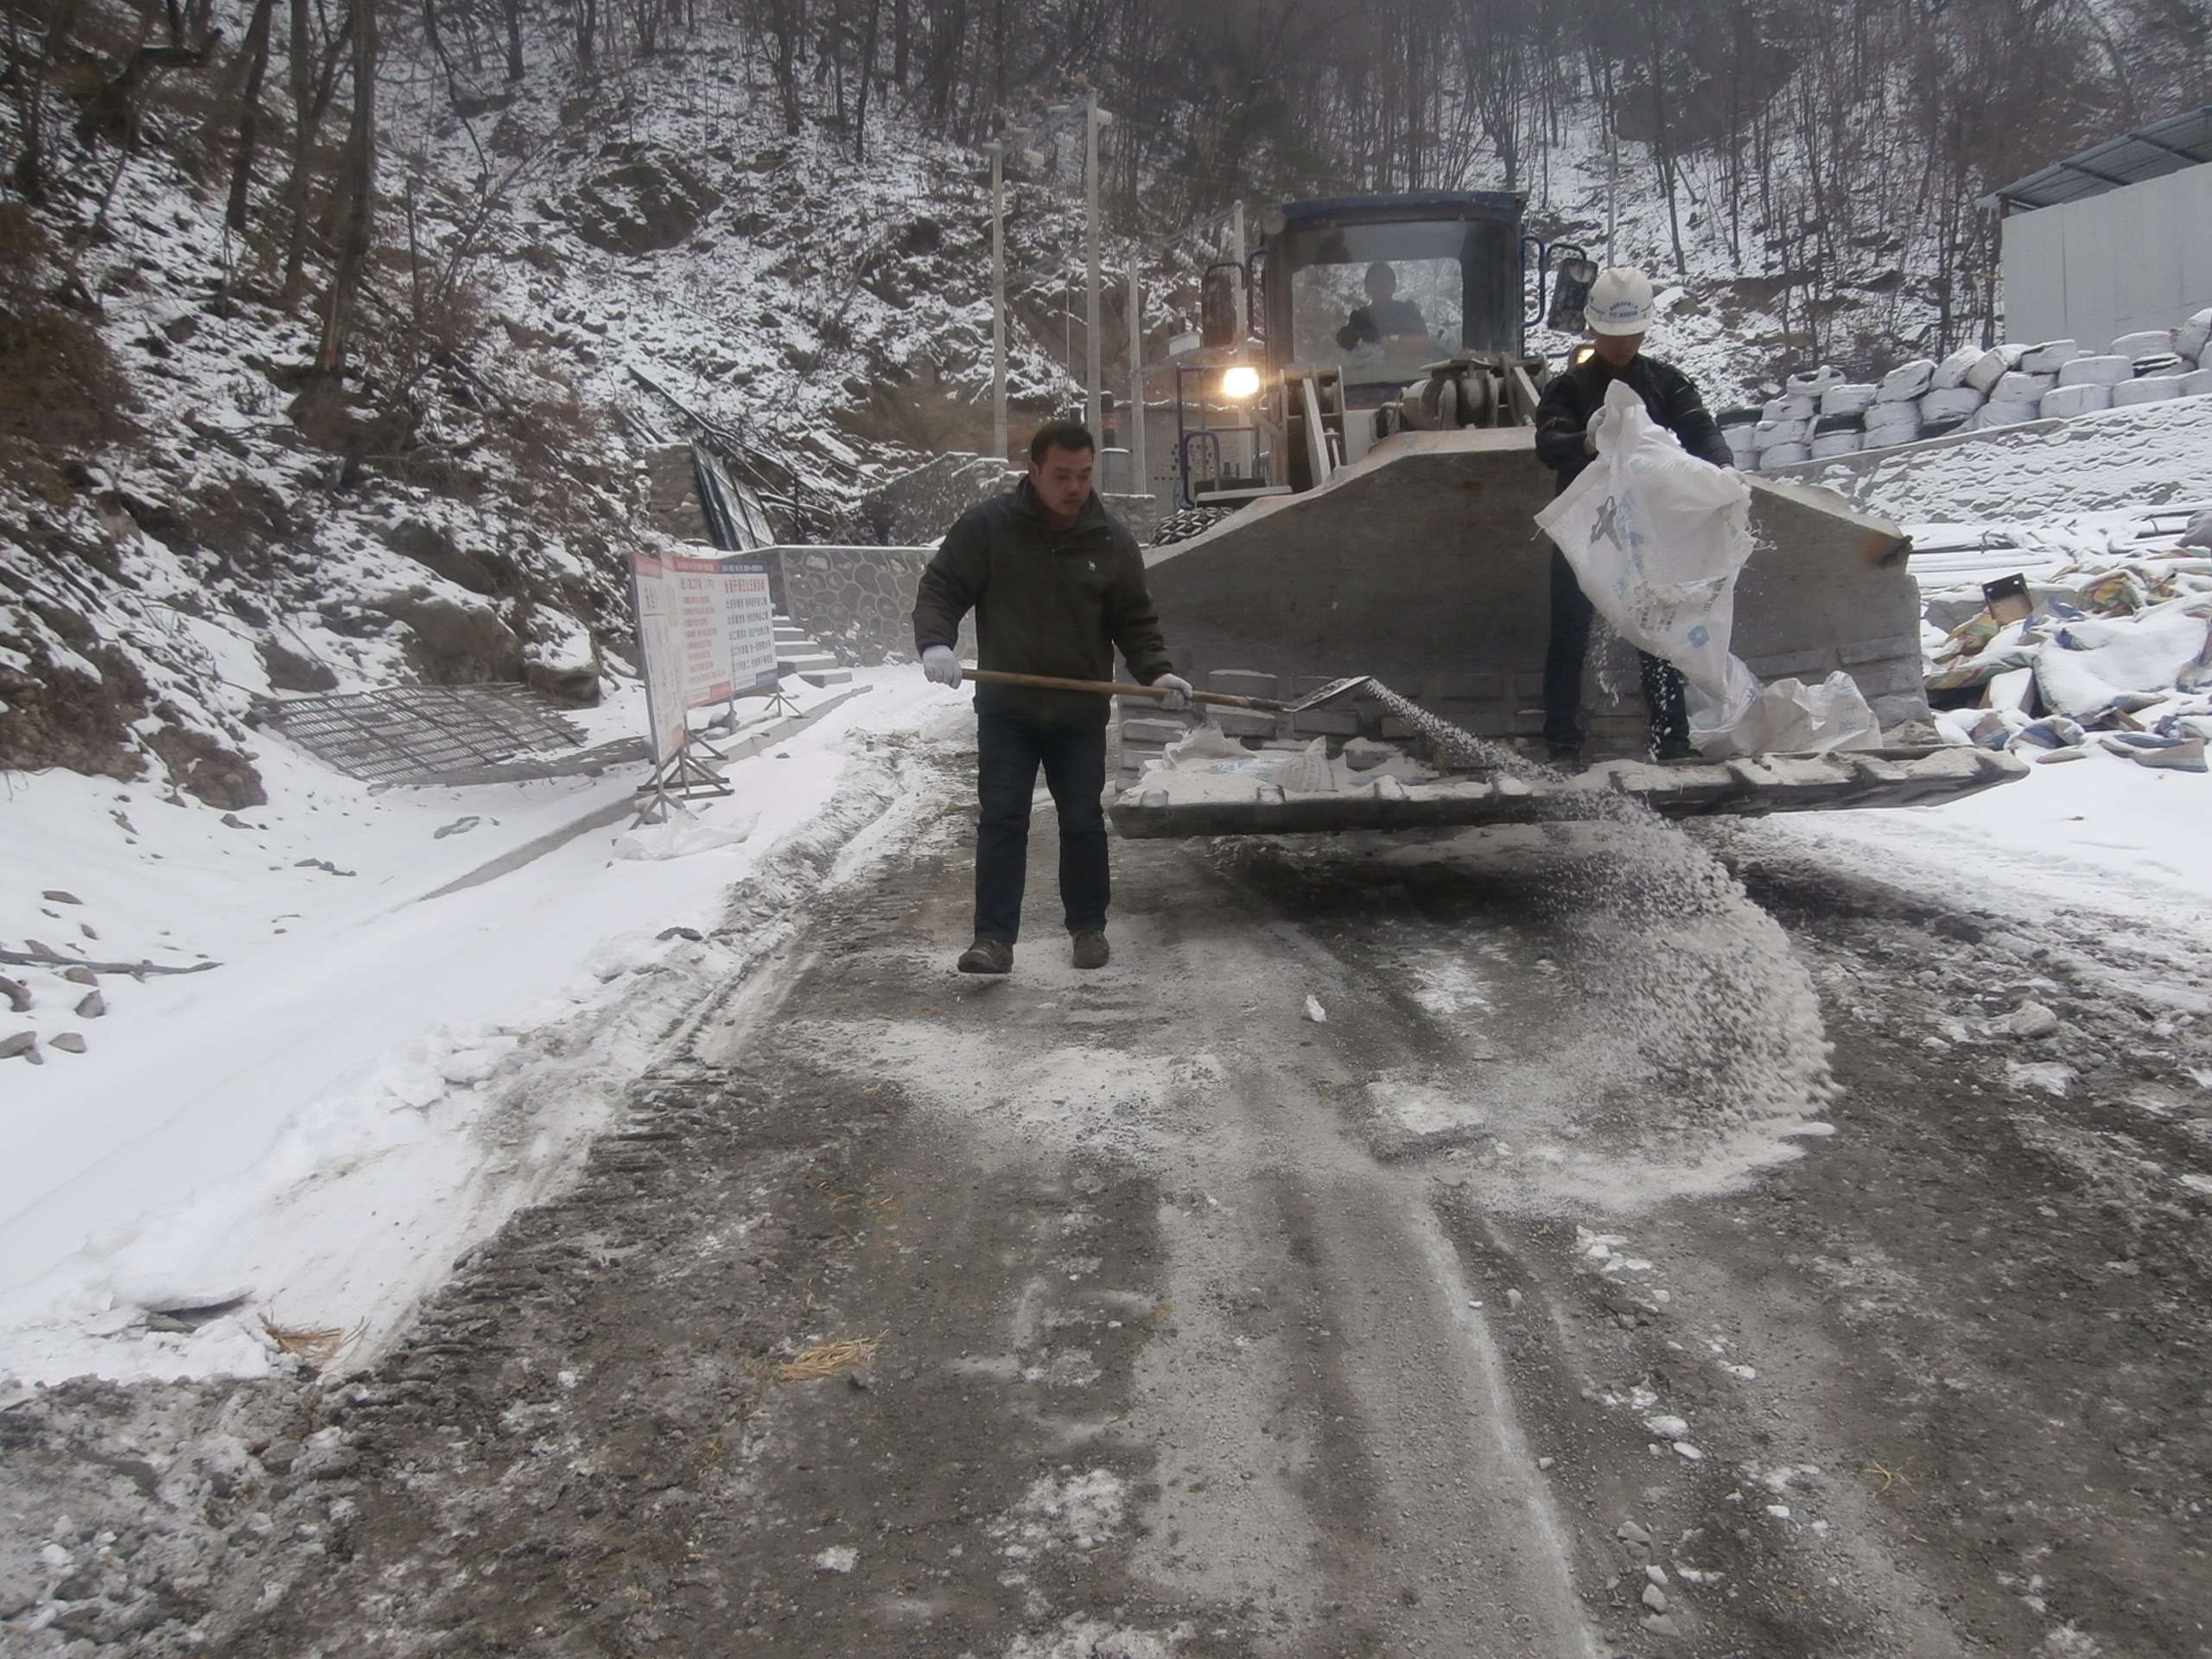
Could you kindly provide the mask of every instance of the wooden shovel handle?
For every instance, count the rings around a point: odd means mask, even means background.
[[[1083,692],[1116,696],[1140,696],[1160,700],[1174,694],[1172,689],[1116,682],[1102,682],[974,668],[963,664],[963,675],[966,680]],[[1195,691],[1189,694],[1192,702],[1258,709],[1280,709],[1283,705],[1271,701],[1223,693]]]

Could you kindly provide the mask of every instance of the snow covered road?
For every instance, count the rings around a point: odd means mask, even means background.
[[[513,1217],[377,1364],[318,1395],[279,1382],[149,1400],[71,1384],[0,1414],[26,1475],[58,1438],[148,1461],[160,1499],[61,1482],[76,1573],[78,1629],[152,1599],[199,1610],[202,1651],[275,1656],[382,1650],[1060,1656],[1638,1653],[1680,1638],[1704,1651],[1796,1656],[2191,1652],[2202,1519],[2190,1507],[2209,1435],[2190,1409],[2212,1286],[2201,1219],[2212,1187],[2196,1024],[2176,1005],[2207,984],[2186,924],[2102,944],[2086,923],[2039,930],[1880,880],[1881,849],[1844,869],[1837,826],[1747,826],[1702,841],[1632,824],[1398,841],[1118,846],[1115,963],[1078,975],[1048,925],[1002,983],[952,975],[968,887],[963,753],[928,741],[871,750],[817,898],[782,906],[782,943],[671,1029],[571,1190]],[[198,1570],[156,1583],[144,1504],[207,1536]],[[2129,949],[2163,962],[2168,1004],[2146,1010],[2123,966]],[[635,985],[724,965],[713,931]],[[2044,1036],[2013,1033],[2024,1002],[2052,1011]]]

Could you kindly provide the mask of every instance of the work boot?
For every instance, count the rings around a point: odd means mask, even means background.
[[[960,957],[957,963],[958,971],[969,974],[1005,975],[1011,971],[1013,946],[1006,941],[978,936]]]
[[[1107,965],[1111,953],[1104,932],[1097,931],[1080,931],[1072,935],[1072,965],[1078,969],[1096,969]]]
[[[1651,752],[1655,761],[1662,764],[1699,760],[1699,753],[1686,736],[1675,734],[1656,734]]]
[[[1584,764],[1584,753],[1580,743],[1554,743],[1548,744],[1548,757],[1549,764],[1554,767],[1570,771],[1581,769]]]

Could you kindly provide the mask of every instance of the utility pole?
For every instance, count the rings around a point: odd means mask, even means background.
[[[1249,320],[1245,309],[1244,287],[1242,274],[1245,270],[1247,256],[1244,207],[1241,200],[1232,207],[1231,256],[1241,272],[1236,289],[1236,335],[1240,346],[1249,333]]]
[[[1099,131],[1114,118],[1099,106],[1096,92],[1086,93],[1085,108],[1086,276],[1086,424],[1094,434],[1102,433],[1103,401],[1100,307]]]
[[[1143,334],[1140,272],[1134,260],[1128,270],[1128,356],[1129,370],[1128,431],[1124,438],[1130,453],[1133,493],[1151,494],[1147,459],[1145,398],[1142,358]]]
[[[1004,144],[995,143],[987,147],[991,163],[993,217],[992,228],[993,290],[994,414],[993,435],[995,456],[1003,463],[1009,459],[1007,392],[1007,368],[1004,232]]]
[[[1610,109],[1607,118],[1608,157],[1607,193],[1606,258],[1608,264],[1618,263],[1614,250],[1618,223],[1618,132]]]

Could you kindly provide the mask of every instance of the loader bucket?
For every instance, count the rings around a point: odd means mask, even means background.
[[[1552,475],[1534,456],[1532,433],[1522,429],[1399,433],[1312,492],[1259,500],[1191,540],[1147,551],[1147,576],[1178,669],[1202,688],[1224,670],[1221,689],[1293,699],[1334,677],[1365,674],[1463,730],[1500,741],[1541,732],[1541,676],[1548,627],[1549,547],[1533,517],[1552,497]],[[1920,605],[1901,530],[1815,487],[1750,477],[1755,551],[1738,582],[1732,648],[1761,678],[1816,682],[1839,668],[1858,683],[1891,744],[1923,745],[1932,735],[1921,678]],[[1906,767],[1894,748],[1878,766],[1847,769],[1833,787],[1763,787],[1759,765],[1721,769],[1709,790],[1663,789],[1673,811],[1761,811],[1801,804],[1876,805],[1961,794],[2018,775],[2018,766]],[[1594,640],[1584,687],[1592,754],[1599,760],[1641,753],[1648,723],[1630,665],[1620,701],[1609,703],[1597,685],[1601,654]],[[1278,735],[1351,734],[1382,716],[1354,702],[1298,714]],[[1115,817],[1124,834],[1223,832],[1143,828],[1139,791]],[[1481,804],[1484,820],[1540,812],[1509,792]],[[1124,763],[1136,765],[1160,729],[1124,727]],[[1268,735],[1249,720],[1230,727],[1242,736]]]

